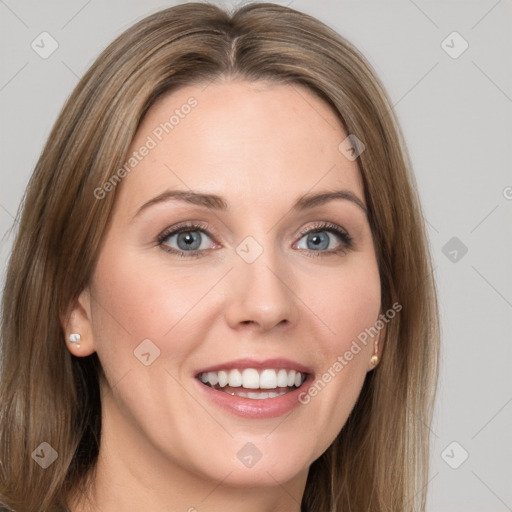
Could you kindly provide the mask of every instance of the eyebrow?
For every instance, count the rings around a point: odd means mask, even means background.
[[[132,220],[150,207],[155,205],[172,201],[181,201],[215,210],[224,211],[229,210],[227,202],[222,197],[215,194],[208,194],[191,191],[167,190],[143,204],[133,216]],[[299,198],[293,206],[291,210],[300,211],[322,205],[333,200],[346,200],[355,204],[366,214],[368,213],[364,204],[355,194],[348,190],[338,190],[340,191],[325,192],[314,194],[307,194]]]

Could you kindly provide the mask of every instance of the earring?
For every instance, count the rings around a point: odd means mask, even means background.
[[[72,333],[74,334],[70,334],[69,338],[69,342],[75,344],[77,348],[80,348],[80,346],[79,342],[81,338],[80,334],[76,333]]]
[[[373,355],[370,360],[371,369],[375,368],[377,365],[379,361],[379,359],[377,355]]]

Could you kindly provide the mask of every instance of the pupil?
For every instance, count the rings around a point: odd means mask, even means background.
[[[316,233],[311,234],[309,238],[308,239],[308,243],[310,242],[314,245],[313,249],[317,250],[318,249],[325,249],[328,247],[329,243],[329,239],[326,232],[322,232]]]
[[[180,249],[189,250],[193,250],[197,249],[200,245],[200,237],[198,232],[188,232],[184,233],[179,233],[177,242]]]

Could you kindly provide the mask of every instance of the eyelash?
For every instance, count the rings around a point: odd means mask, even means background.
[[[202,250],[188,251],[184,251],[178,250],[164,246],[165,240],[171,236],[177,234],[184,232],[201,231],[205,232],[211,239],[212,237],[205,225],[197,223],[189,223],[173,228],[168,229],[158,236],[158,245],[166,252],[182,257],[195,258],[204,256],[206,251]]]
[[[328,256],[344,254],[353,247],[353,239],[345,230],[334,224],[327,222],[321,222],[300,232],[299,236],[299,240],[307,234],[323,232],[335,233],[341,240],[343,244],[341,248],[321,251],[307,250],[311,257]],[[205,225],[197,223],[190,223],[166,230],[158,236],[158,246],[168,253],[174,254],[180,257],[189,258],[195,258],[204,256],[207,250],[182,251],[173,248],[165,247],[164,243],[170,236],[185,232],[201,231],[213,238]]]
[[[299,235],[299,239],[308,234],[323,232],[325,231],[337,235],[341,240],[342,244],[340,248],[323,251],[318,251],[308,250],[310,256],[314,257],[338,255],[347,253],[351,249],[353,248],[353,239],[344,229],[334,224],[327,222],[320,222],[312,226],[311,226],[301,231]]]

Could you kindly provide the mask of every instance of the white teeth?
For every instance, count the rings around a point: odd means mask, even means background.
[[[245,398],[258,399],[274,398],[283,395],[287,393],[287,391],[271,392],[273,391],[267,392],[246,392],[237,390],[236,392],[233,392],[230,394]]]
[[[242,375],[239,370],[235,369],[234,369],[229,372],[228,382],[230,387],[238,387],[242,386]]]
[[[219,371],[218,374],[218,382],[219,386],[224,387],[227,385],[228,381],[228,375],[226,371]]]
[[[264,369],[259,377],[259,387],[262,389],[275,389],[277,386],[277,378],[276,371],[272,369]]]
[[[286,391],[281,391],[279,392],[268,392],[269,398],[274,398],[281,395],[286,394]]]
[[[269,398],[269,393],[264,393],[248,392],[247,394],[247,398],[256,399],[264,399]]]
[[[246,368],[242,370],[235,369],[229,370],[221,370],[217,372],[208,372],[200,374],[199,378],[203,383],[212,385],[212,387],[218,385],[221,389],[227,386],[234,387],[241,387],[247,389],[273,389],[287,387],[298,387],[304,382],[306,375],[294,370],[278,369],[264,369],[260,371],[252,368]],[[261,396],[266,393],[256,393]]]
[[[287,387],[288,385],[288,373],[285,369],[280,369],[277,374],[277,387]]]
[[[242,373],[242,386],[247,389],[258,389],[260,386],[259,380],[259,375],[257,370],[250,368],[245,368]]]

